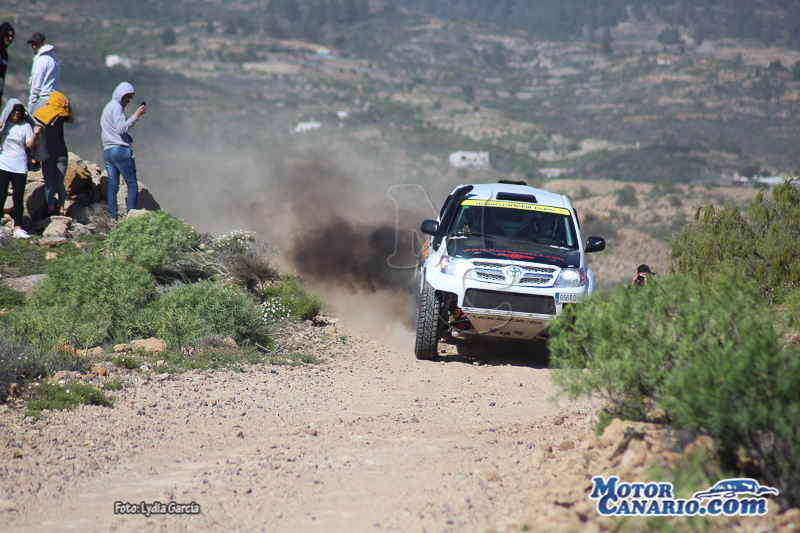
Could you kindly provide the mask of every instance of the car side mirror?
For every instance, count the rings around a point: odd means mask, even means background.
[[[604,238],[596,236],[589,236],[586,241],[585,252],[588,253],[597,252],[601,251],[605,249],[606,245]]]
[[[438,222],[434,220],[424,220],[421,225],[420,229],[422,233],[432,236],[436,234],[438,227]]]

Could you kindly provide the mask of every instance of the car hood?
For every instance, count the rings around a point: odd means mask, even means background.
[[[527,242],[504,240],[501,247],[498,240],[475,238],[457,239],[448,240],[448,248],[450,255],[468,259],[489,259],[521,261],[556,266],[560,268],[575,268],[580,267],[580,250],[564,248]]]

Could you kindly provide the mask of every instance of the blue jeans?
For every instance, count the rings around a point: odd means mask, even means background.
[[[45,191],[48,207],[53,208],[56,204],[56,191],[58,194],[58,203],[60,207],[64,206],[66,198],[66,192],[64,182],[68,161],[67,155],[62,157],[52,157],[41,162],[41,168],[45,185]]]
[[[110,217],[115,220],[118,218],[118,211],[117,194],[119,190],[120,182],[120,173],[122,174],[128,189],[126,204],[127,211],[135,209],[138,195],[138,184],[136,174],[136,167],[132,148],[120,146],[104,150],[103,155],[108,175],[108,208]]]

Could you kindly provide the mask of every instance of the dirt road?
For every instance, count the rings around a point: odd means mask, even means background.
[[[413,356],[339,330],[317,346],[322,364],[298,368],[268,366],[241,373],[223,371],[193,372],[162,381],[137,377],[132,386],[118,392],[115,408],[84,407],[72,412],[47,413],[43,420],[21,422],[19,411],[0,406],[0,474],[0,530],[29,531],[178,531],[235,530],[258,531],[514,531],[531,525],[538,529],[550,519],[580,524],[578,514],[553,501],[560,485],[573,483],[565,474],[565,464],[580,463],[574,444],[589,433],[593,407],[587,403],[551,403],[554,392],[544,346],[483,343],[470,349],[447,346],[448,354],[434,362],[417,362]],[[115,502],[141,503],[197,503],[199,515],[115,514]],[[583,483],[583,466],[577,465],[579,485]],[[530,524],[531,517],[538,514],[545,522]]]

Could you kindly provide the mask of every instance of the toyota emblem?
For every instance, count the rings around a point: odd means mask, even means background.
[[[522,275],[522,269],[516,266],[510,266],[506,271],[507,275],[511,277],[516,279]]]

